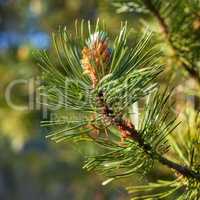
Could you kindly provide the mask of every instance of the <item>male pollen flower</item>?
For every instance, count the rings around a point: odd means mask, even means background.
[[[84,73],[87,73],[90,77],[92,81],[93,85],[94,88],[98,82],[108,71],[108,65],[110,61],[111,57],[111,52],[108,46],[108,38],[106,33],[104,32],[95,32],[95,33],[90,36],[90,37],[86,42],[87,46],[83,48],[82,53],[82,60],[81,60],[83,68],[84,68]]]

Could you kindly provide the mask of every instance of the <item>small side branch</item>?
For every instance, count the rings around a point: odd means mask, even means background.
[[[184,68],[188,73],[189,75],[195,79],[199,86],[200,86],[200,76],[197,70],[195,70],[195,68],[184,62],[182,60],[178,54],[178,50],[179,51],[174,45],[172,41],[171,41],[169,28],[165,20],[161,15],[160,13],[156,8],[152,2],[152,0],[144,0],[144,3],[146,7],[155,17],[160,25],[163,35],[165,36],[166,40],[170,46],[174,53],[174,54],[178,59]]]
[[[200,181],[200,174],[192,170],[185,166],[183,166],[174,162],[170,160],[169,160],[156,152],[152,149],[151,145],[144,141],[144,140],[139,133],[135,128],[134,124],[123,119],[122,116],[115,116],[112,109],[110,109],[108,105],[106,103],[103,98],[103,94],[101,92],[98,97],[98,101],[101,106],[102,106],[102,113],[106,119],[107,119],[112,123],[117,126],[119,130],[121,133],[122,137],[125,137],[124,132],[123,134],[124,130],[127,134],[126,133],[126,138],[128,137],[138,143],[138,144],[149,156],[158,161],[162,164],[174,170],[184,176],[189,178],[193,178],[199,181]]]
[[[163,17],[162,19],[162,17],[157,9],[156,9],[151,0],[144,0],[144,3],[148,10],[152,11],[151,12],[156,18],[158,22],[159,23],[163,33],[167,39],[169,36],[169,32],[168,27],[164,19]]]

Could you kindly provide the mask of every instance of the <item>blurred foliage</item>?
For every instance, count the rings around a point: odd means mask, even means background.
[[[79,167],[82,160],[82,152],[87,149],[79,146],[75,148],[65,144],[61,145],[55,145],[45,140],[46,130],[40,127],[40,122],[43,118],[43,114],[40,108],[21,111],[12,109],[7,103],[5,97],[5,93],[7,88],[12,81],[22,79],[31,80],[39,75],[39,71],[33,55],[34,51],[39,48],[46,48],[50,50],[50,42],[51,32],[57,30],[59,26],[67,25],[67,27],[74,26],[74,20],[82,18],[86,20],[90,19],[94,20],[101,13],[106,16],[110,10],[109,6],[105,1],[81,0],[51,0],[47,1],[37,0],[21,0],[20,1],[10,0],[0,1],[0,101],[0,146],[1,152],[0,161],[0,199],[4,200],[15,199],[23,200],[28,199],[82,199],[126,199],[127,195],[125,191],[119,186],[111,186],[108,188],[101,186],[101,178],[93,174],[87,174]],[[29,96],[28,86],[23,84],[13,88],[11,97],[12,101],[18,105],[27,105]],[[115,24],[119,22],[116,15]],[[89,151],[93,151],[92,147],[89,147]]]

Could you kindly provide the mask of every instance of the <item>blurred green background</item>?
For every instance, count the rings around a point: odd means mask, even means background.
[[[30,81],[40,75],[40,71],[33,54],[34,50],[39,49],[50,49],[51,43],[51,32],[57,30],[59,26],[66,25],[69,30],[74,26],[74,20],[79,19],[94,20],[98,17],[103,18],[109,26],[109,29],[116,33],[120,24],[120,16],[116,15],[114,9],[106,1],[98,0],[13,0],[0,0],[0,152],[0,200],[36,200],[89,199],[125,199],[128,197],[124,189],[115,184],[105,187],[101,185],[103,178],[93,173],[88,173],[81,168],[84,159],[83,155],[84,149],[67,144],[53,144],[44,137],[49,132],[40,126],[40,122],[44,116],[39,108],[34,108],[27,110],[17,110],[10,107],[7,103],[5,97],[6,90],[13,81],[18,80],[25,80]],[[12,89],[11,99],[14,104],[19,105],[28,105],[29,96],[28,83],[26,84],[19,84]]]
[[[40,126],[40,121],[47,117],[49,113],[45,117],[40,106],[36,106],[36,101],[33,107],[25,110],[17,110],[9,106],[5,98],[5,94],[9,86],[16,80],[26,80],[28,84],[20,84],[12,88],[11,100],[16,105],[23,105],[27,106],[30,98],[35,97],[36,90],[28,88],[33,80],[35,84],[37,79],[41,74],[37,63],[37,59],[33,56],[33,52],[37,49],[46,49],[51,52],[51,32],[58,30],[59,26],[66,26],[68,30],[74,28],[74,21],[77,19],[82,19],[94,21],[98,18],[103,19],[112,35],[118,33],[121,21],[127,20],[129,25],[136,29],[142,24],[138,23],[139,14],[132,13],[120,15],[116,14],[115,9],[111,5],[109,0],[4,0],[0,0],[0,152],[0,200],[63,200],[69,199],[82,200],[87,199],[102,200],[107,199],[112,200],[125,200],[129,198],[123,186],[132,185],[139,177],[134,177],[128,180],[117,181],[106,186],[102,186],[103,177],[92,172],[91,173],[84,171],[81,167],[83,164],[85,156],[96,151],[91,147],[87,147],[87,145],[71,145],[66,143],[54,144],[45,138],[49,131]],[[181,71],[174,71],[174,66],[170,60],[164,60],[172,68],[166,68],[167,73],[173,73],[174,86],[186,80]],[[162,171],[157,171],[148,179],[155,180],[159,173],[168,178],[170,172],[162,169]],[[177,109],[183,108],[182,99],[183,95],[178,94],[176,100],[180,102],[177,105]],[[157,27],[149,16],[143,16],[151,21],[152,28],[157,29]],[[186,86],[192,85],[191,80],[189,78]],[[183,87],[179,87],[180,93],[182,94]],[[165,82],[165,76],[161,82]]]

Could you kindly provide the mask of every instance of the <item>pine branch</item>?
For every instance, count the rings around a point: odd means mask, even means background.
[[[54,65],[45,51],[40,53],[40,64],[44,72],[43,79],[43,85],[41,88],[41,93],[47,97],[47,104],[49,108],[56,106],[55,117],[49,121],[43,122],[43,125],[50,126],[55,129],[48,137],[57,142],[65,140],[76,142],[81,140],[95,143],[106,149],[106,153],[89,158],[84,167],[88,170],[94,169],[103,173],[110,178],[106,183],[117,178],[126,177],[136,173],[144,174],[150,170],[155,160],[176,171],[177,176],[183,177],[183,184],[177,180],[176,187],[171,189],[169,193],[155,194],[154,196],[162,197],[171,193],[176,189],[182,187],[186,189],[189,197],[200,194],[198,190],[193,190],[196,184],[200,184],[199,163],[197,156],[198,152],[192,142],[190,144],[190,154],[186,160],[186,166],[177,163],[167,159],[163,155],[169,150],[168,137],[176,127],[175,123],[176,117],[171,115],[167,102],[170,95],[166,91],[161,95],[158,89],[155,80],[162,70],[159,62],[160,54],[155,47],[150,43],[151,34],[147,32],[141,38],[134,46],[128,46],[127,41],[127,25],[124,25],[112,45],[110,45],[108,35],[106,31],[100,27],[98,20],[96,26],[93,31],[88,21],[88,30],[84,32],[84,23],[81,23],[80,29],[76,26],[76,38],[65,29],[54,35],[54,45],[58,59],[58,62]],[[141,119],[136,130],[133,122],[128,119],[130,116],[130,108],[132,104],[138,101],[148,95],[148,99],[141,114]],[[101,132],[106,133],[107,137],[100,136]],[[199,144],[199,137],[196,137],[195,143]],[[123,139],[121,143],[118,142],[119,138]],[[64,100],[60,102],[60,98]]]
[[[158,160],[160,163],[172,169],[173,169],[182,175],[189,178],[194,178],[198,180],[200,180],[200,174],[195,172],[187,167],[180,165],[172,161],[165,158],[159,154],[154,151],[150,145],[146,143],[140,135],[135,128],[134,124],[133,124],[130,122],[127,123],[127,121],[121,118],[123,117],[119,116],[113,116],[113,113],[112,108],[111,110],[103,99],[103,95],[101,92],[98,96],[98,100],[101,105],[102,107],[103,105],[103,109],[102,109],[104,117],[106,117],[106,119],[110,120],[110,122],[115,124],[119,129],[122,135],[122,137],[126,138],[128,137],[132,139],[137,142],[140,147],[151,157],[154,159]],[[130,133],[124,136],[123,131]]]
[[[156,9],[156,8],[152,2],[152,0],[144,0],[144,3],[146,7],[155,17],[159,23],[163,34],[164,35],[166,40],[170,46],[173,51],[175,58],[176,56],[184,68],[190,75],[192,77],[196,80],[199,85],[200,85],[200,76],[198,72],[198,71],[194,70],[197,69],[193,66],[190,66],[190,64],[183,61],[183,60],[179,55],[179,49],[176,48],[173,43],[171,39],[171,37],[168,25],[167,24],[165,21],[165,20],[161,15],[158,9]]]
[[[151,13],[155,18],[157,20],[164,38],[171,49],[174,57],[178,60],[180,64],[187,73],[200,85],[200,73],[198,67],[196,63],[192,61],[192,59],[182,54],[188,54],[188,52],[182,52],[181,45],[177,46],[175,43],[177,39],[175,37],[175,41],[171,38],[178,32],[179,35],[184,34],[186,31],[180,30],[181,26],[184,27],[189,22],[185,22],[185,18],[188,18],[193,24],[194,27],[194,22],[196,22],[198,28],[199,26],[199,18],[198,9],[200,6],[197,1],[192,2],[182,1],[171,1],[171,2],[159,0],[124,0],[126,1],[118,0],[113,0],[113,4],[117,7],[119,12],[134,12]],[[198,37],[194,40],[198,41],[199,36],[196,30],[192,33],[188,33],[190,34],[189,38],[193,38],[193,36]],[[189,14],[185,14],[185,6],[191,6],[191,11]],[[190,26],[186,26],[187,31],[191,28],[195,28]],[[184,36],[183,38],[179,38],[179,40],[185,40]],[[193,53],[193,49],[190,49],[190,53]],[[188,44],[183,48],[188,48]],[[190,41],[190,44],[195,43],[192,41]],[[193,15],[194,19],[190,19]],[[175,25],[175,33],[173,29]],[[178,12],[178,17],[175,13]],[[177,22],[177,26],[175,23]]]
[[[151,0],[144,0],[144,3],[148,10],[150,10],[153,15],[155,16],[159,23],[162,31],[166,38],[168,39],[169,37],[169,31],[168,26],[165,21],[163,17],[160,14],[159,9],[158,11],[154,5]]]

